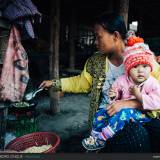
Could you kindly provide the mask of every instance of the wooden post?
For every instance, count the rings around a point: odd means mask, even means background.
[[[117,8],[120,15],[123,16],[126,26],[127,28],[128,26],[128,16],[129,4],[129,0],[119,0],[119,3],[117,0],[116,4],[117,2],[118,4]]]
[[[114,7],[113,9],[114,1],[113,0],[109,0],[107,6],[106,7],[106,11],[109,12],[113,12]]]
[[[69,32],[69,68],[71,69],[75,69],[75,53],[76,55],[75,51],[76,53],[75,49],[75,45],[76,31],[76,23],[75,10],[72,8],[70,8],[71,12],[70,17]]]
[[[144,24],[143,21],[144,23],[143,18],[145,15],[144,16],[142,12],[141,14],[141,9],[142,8],[138,7],[137,8],[138,16],[139,14],[137,21],[138,19],[138,23],[137,34],[138,35],[141,37],[142,36],[143,37],[144,36],[143,29]]]
[[[51,79],[55,78],[59,78],[59,40],[60,22],[60,0],[53,0],[55,1],[51,1],[51,21],[50,32],[51,30],[50,39],[50,60],[49,58],[50,64],[50,77]],[[50,109],[52,114],[55,113],[60,112],[59,103],[59,93],[57,92],[53,92],[51,89],[50,94]]]

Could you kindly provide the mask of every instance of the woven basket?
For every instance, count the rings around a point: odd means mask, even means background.
[[[33,132],[33,133],[22,136],[15,139],[8,144],[5,149],[10,150],[12,150],[20,152],[30,147],[37,146],[39,146],[51,144],[53,146],[44,152],[42,153],[55,153],[56,148],[59,146],[60,142],[60,137],[57,135],[51,132]]]

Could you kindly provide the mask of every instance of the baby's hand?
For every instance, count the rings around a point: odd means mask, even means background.
[[[113,88],[110,88],[108,94],[108,96],[112,99],[114,99],[116,97],[117,93]]]
[[[130,95],[131,94],[135,96],[138,94],[140,94],[140,88],[136,85],[135,85],[129,88]]]
[[[142,98],[140,89],[141,88],[136,85],[129,88],[129,90],[130,94],[135,96],[136,98],[137,99],[141,101],[142,99]]]

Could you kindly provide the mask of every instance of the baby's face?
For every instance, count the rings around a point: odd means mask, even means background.
[[[150,66],[146,64],[141,64],[143,65],[137,65],[130,70],[129,75],[136,84],[139,84],[143,82],[147,79],[148,79],[148,78],[150,75],[151,70]]]

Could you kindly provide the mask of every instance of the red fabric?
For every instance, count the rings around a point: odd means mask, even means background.
[[[0,82],[0,98],[3,100],[9,100],[13,102],[21,101],[23,97],[29,78],[28,69],[28,59],[27,54],[21,43],[20,34],[16,27],[14,25],[11,29],[8,43],[7,48],[4,59],[1,77]]]
[[[138,37],[134,36],[130,36],[132,37],[128,38],[127,42],[127,46],[132,46],[136,43],[143,43],[144,42],[143,38]]]

